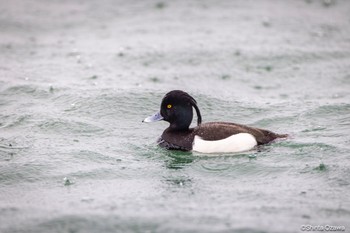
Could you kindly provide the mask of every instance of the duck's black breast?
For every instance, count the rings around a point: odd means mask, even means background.
[[[161,147],[163,147],[167,149],[179,150],[188,151],[192,150],[192,147],[195,134],[194,133],[194,129],[182,130],[181,131],[177,130],[173,130],[169,128],[167,128],[163,133],[161,137],[159,138],[158,143]]]

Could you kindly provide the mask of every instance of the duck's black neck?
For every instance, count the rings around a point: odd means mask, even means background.
[[[170,124],[169,129],[169,130],[174,131],[185,131],[189,130],[189,125],[185,124],[181,124],[174,123]]]

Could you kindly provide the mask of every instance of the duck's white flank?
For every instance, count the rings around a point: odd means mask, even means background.
[[[220,140],[214,141],[210,141],[204,140],[200,137],[199,136],[195,136],[192,150],[195,151],[203,153],[217,153],[240,152],[247,151],[253,149],[257,144],[255,137],[250,134],[246,133],[238,133],[240,134],[233,135],[227,138]]]

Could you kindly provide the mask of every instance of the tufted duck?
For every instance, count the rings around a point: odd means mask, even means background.
[[[201,123],[202,119],[200,111],[194,98],[184,91],[178,90],[173,90],[166,94],[162,101],[160,111],[154,115],[146,118],[143,122],[153,122],[163,120],[169,122],[170,126],[165,130],[158,141],[160,146],[168,149],[188,151],[195,151],[204,153],[233,152],[241,152],[253,149],[255,146],[268,143],[278,138],[284,138],[288,135],[280,135],[267,130],[261,129],[233,123],[221,122],[217,122]],[[193,118],[193,107],[197,115],[197,126],[194,128],[189,128]]]

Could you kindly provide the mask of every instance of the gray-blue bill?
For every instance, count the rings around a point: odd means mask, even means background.
[[[160,113],[161,112],[157,112],[157,113],[144,119],[143,122],[147,123],[159,121],[164,119],[163,118]]]

